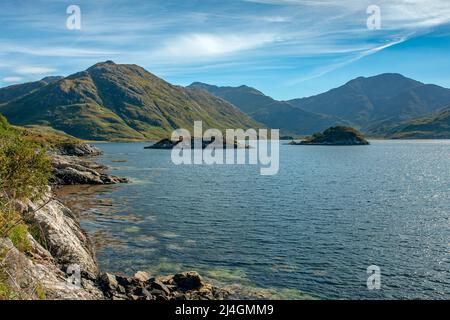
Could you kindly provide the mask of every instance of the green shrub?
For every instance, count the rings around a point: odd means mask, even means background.
[[[30,141],[24,140],[18,132],[9,126],[5,118],[0,115],[0,237],[8,237],[20,251],[26,252],[29,247],[27,236],[28,232],[27,225],[23,220],[21,215],[14,210],[13,202],[16,200],[24,200],[28,199],[35,200],[42,197],[47,189],[48,181],[51,175],[52,169],[50,160],[45,154],[45,150]]]
[[[23,223],[19,223],[18,225],[12,227],[9,231],[7,235],[17,249],[22,252],[26,252],[30,251],[31,247],[30,241],[29,241],[27,236],[28,234],[28,230],[27,226]]]
[[[18,297],[18,296],[14,290],[9,286],[2,281],[2,279],[0,279],[0,300],[10,300],[17,299]]]
[[[15,199],[24,199],[29,198],[33,200],[43,195],[47,189],[48,181],[52,172],[50,159],[45,155],[45,151],[40,147],[31,142],[23,140],[20,136],[14,136],[10,137],[3,137],[0,141],[0,192],[5,192]]]
[[[0,114],[0,130],[7,130],[9,127],[9,125],[6,119],[3,115]]]
[[[14,202],[17,200],[36,200],[42,198],[47,190],[50,176],[52,172],[51,160],[46,156],[45,151],[41,144],[34,142],[21,131],[10,126],[4,117],[0,115],[0,240],[3,238],[9,238],[16,248],[20,251],[26,253],[30,251],[31,247],[28,237],[30,227],[27,224],[20,213],[15,210]],[[11,281],[10,275],[6,273],[0,265],[0,299],[17,299],[34,296],[20,290],[15,290],[9,286],[7,280]],[[45,299],[45,293],[40,286],[32,287],[34,295],[40,299]],[[0,262],[1,264],[3,253],[0,251]]]

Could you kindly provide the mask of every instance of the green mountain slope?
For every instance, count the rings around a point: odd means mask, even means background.
[[[411,120],[405,121],[395,126],[390,127],[386,130],[385,135],[390,138],[399,139],[450,139],[450,106],[439,111],[427,116]],[[377,131],[373,130],[376,135]]]
[[[372,127],[383,126],[395,125],[402,121],[422,116],[437,111],[450,103],[450,90],[434,85],[425,84],[405,77],[399,74],[382,74],[377,76],[366,78],[362,77],[352,80],[340,87],[312,97],[290,100],[291,104],[308,111],[333,115],[344,119],[368,132],[372,131]]]
[[[303,110],[294,106],[287,102],[278,101],[253,88],[247,86],[233,87],[220,87],[198,82],[189,85],[189,88],[198,88],[203,89],[231,103],[250,116],[257,121],[262,123],[271,128],[280,128],[283,135],[287,135],[291,134],[298,135],[306,135],[321,131],[331,126],[339,124],[346,124],[347,122],[334,116],[319,114]]]
[[[0,104],[22,97],[32,92],[49,84],[57,81],[63,78],[61,77],[47,77],[38,81],[21,84],[14,85],[3,88],[0,88]]]
[[[202,90],[171,85],[136,65],[119,65],[110,61],[97,64],[86,70],[42,87],[20,98],[6,103],[0,106],[0,112],[4,114],[12,124],[27,125],[33,124],[50,126],[79,138],[93,140],[148,139],[157,139],[169,136],[174,129],[181,128],[191,129],[195,120],[203,120],[204,129],[211,128],[225,129],[230,128],[259,128],[259,124],[230,104]]]

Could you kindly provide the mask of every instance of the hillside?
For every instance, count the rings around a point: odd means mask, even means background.
[[[0,88],[0,104],[22,97],[32,92],[49,84],[57,81],[63,78],[61,77],[47,77],[38,81],[21,84],[14,85],[2,88]]]
[[[285,135],[293,134],[300,135],[311,134],[318,131],[321,131],[333,125],[346,123],[347,122],[334,116],[316,113],[303,110],[294,106],[287,102],[278,101],[264,94],[256,89],[247,86],[233,87],[220,87],[198,82],[189,85],[189,88],[198,88],[203,89],[231,103],[254,119],[270,128],[276,128],[281,129],[281,133]]]
[[[386,128],[391,125],[395,125],[402,121],[420,117],[438,110],[450,103],[450,90],[436,85],[426,84],[407,78],[399,74],[382,74],[372,77],[360,77],[350,81],[344,85],[321,94],[306,98],[292,100],[288,102],[307,111],[328,114],[342,118],[359,127],[365,132],[372,131],[371,127],[376,127],[382,123]]]
[[[120,65],[110,61],[94,65],[85,71],[77,73],[33,90],[29,94],[0,105],[0,110],[13,125],[44,125],[63,131],[78,138],[93,140],[131,140],[156,139],[168,137],[173,130],[179,128],[191,129],[195,120],[203,120],[204,129],[211,128],[225,129],[230,128],[257,128],[261,126],[230,104],[200,89],[175,86],[168,83],[136,65]]]
[[[395,139],[450,139],[450,106],[437,112],[427,116],[403,122],[393,127],[389,128],[388,132],[386,133],[387,137]]]

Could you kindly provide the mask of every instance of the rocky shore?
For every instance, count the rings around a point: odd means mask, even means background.
[[[231,298],[236,292],[230,289],[220,288],[205,282],[196,272],[186,272],[164,277],[154,277],[144,272],[138,272],[132,277],[100,273],[93,248],[88,236],[81,228],[78,217],[54,196],[50,188],[44,199],[37,202],[25,201],[15,203],[16,209],[31,228],[27,235],[30,246],[26,252],[17,249],[9,239],[0,239],[0,249],[2,256],[1,267],[9,276],[11,285],[21,292],[21,299],[58,299],[70,300],[74,299],[89,300],[107,299],[118,300],[152,300],[223,299]],[[128,182],[126,179],[110,176],[104,173],[105,167],[97,164],[87,157],[100,154],[100,150],[87,146],[77,146],[51,151],[55,172],[54,185],[83,184],[106,184]]]

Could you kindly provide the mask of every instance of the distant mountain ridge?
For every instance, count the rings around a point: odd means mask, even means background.
[[[450,90],[436,85],[422,83],[395,73],[388,73],[370,77],[360,77],[350,81],[342,86],[312,97],[290,100],[291,104],[308,111],[323,113],[340,117],[359,127],[364,131],[370,133],[377,124],[390,122],[394,125],[402,121],[420,117],[437,111],[450,103]]]
[[[265,95],[256,89],[247,86],[233,87],[220,87],[197,82],[190,86],[204,89],[226,100],[235,105],[254,119],[273,128],[280,128],[289,133],[300,134],[311,134],[336,125],[351,125],[370,135],[389,136],[394,128],[406,121],[431,115],[450,104],[450,89],[431,84],[426,84],[395,73],[386,73],[371,77],[358,77],[337,88],[332,89],[324,93],[309,97],[284,101],[277,101]]]
[[[446,109],[440,112],[444,108],[450,106],[450,89],[431,84],[426,84],[391,72],[371,77],[358,77],[339,87],[314,96],[286,101],[278,101],[249,86],[222,87],[196,82],[187,87],[175,86],[168,83],[136,65],[120,65],[108,60],[65,78],[61,77],[48,77],[39,81],[0,88],[0,110],[11,123],[21,125],[46,125],[83,139],[99,140],[166,139],[175,128],[191,128],[195,120],[202,120],[206,128],[257,128],[262,127],[281,129],[281,135],[309,135],[337,125],[354,126],[368,135],[384,137],[424,136],[449,138],[446,127]],[[413,133],[407,128],[428,123],[428,130]]]
[[[181,87],[172,85],[136,65],[120,65],[110,61],[93,65],[88,69],[65,78],[54,79],[48,83],[44,81],[0,89],[0,96],[13,98],[0,106],[0,113],[4,114],[11,123],[19,125],[47,125],[79,138],[93,140],[105,140],[156,139],[168,137],[174,129],[182,128],[191,129],[195,120],[203,121],[204,129],[211,128],[223,129],[232,128],[259,128],[261,125],[227,102],[199,89]]]
[[[266,95],[254,88],[246,86],[232,87],[220,87],[199,82],[194,82],[187,88],[197,88],[205,90],[231,103],[247,114],[255,120],[262,123],[271,128],[281,129],[283,135],[295,134],[293,135],[306,135],[321,131],[331,126],[341,124],[347,124],[348,122],[337,117],[333,116],[306,111],[300,108],[294,106],[288,102],[282,101],[278,101]]]

